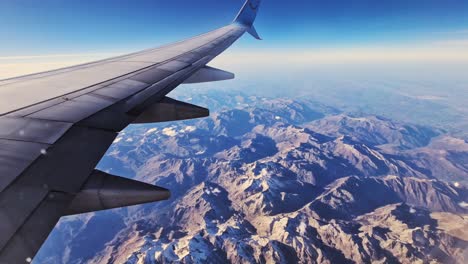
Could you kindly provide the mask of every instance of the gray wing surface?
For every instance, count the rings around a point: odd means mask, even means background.
[[[210,113],[207,109],[172,99],[165,96],[180,84],[223,80],[234,78],[232,74],[206,66],[210,61],[224,51],[246,32],[256,34],[252,25],[258,9],[260,0],[247,0],[236,19],[232,24],[202,35],[170,45],[105,60],[47,72],[19,77],[0,81],[0,263],[27,263],[35,255],[61,216],[168,199],[170,195],[169,191],[163,188],[114,176],[95,170],[97,164],[122,129],[133,123],[148,123],[204,117]]]

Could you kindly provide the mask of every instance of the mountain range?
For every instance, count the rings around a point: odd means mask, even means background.
[[[211,94],[182,99],[212,107],[214,113],[209,118],[182,122],[132,126],[121,133],[98,167],[110,173],[137,179],[170,189],[173,197],[168,201],[63,218],[33,262],[75,263],[315,263],[466,263],[468,257],[468,143],[442,129],[396,121],[378,116],[347,113],[307,99],[276,99],[252,96]]]

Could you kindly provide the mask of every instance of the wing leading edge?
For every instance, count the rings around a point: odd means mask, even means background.
[[[180,84],[226,80],[234,78],[233,74],[206,66],[210,61],[229,47],[247,31],[258,38],[253,25],[259,6],[260,0],[247,0],[233,23],[208,33],[170,45],[92,63],[0,81],[0,263],[27,263],[35,255],[61,216],[69,214],[87,212],[167,199],[171,196],[167,189],[117,177],[94,169],[119,132],[131,123],[147,123],[203,117],[209,114],[208,109],[177,101],[165,96]]]

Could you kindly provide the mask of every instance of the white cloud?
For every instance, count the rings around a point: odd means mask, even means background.
[[[164,128],[162,131],[163,135],[170,136],[168,137],[173,137],[177,135],[177,132],[173,129],[175,128],[169,127],[171,128]]]
[[[182,133],[189,133],[195,131],[197,128],[194,126],[187,126],[180,131]]]
[[[157,131],[159,129],[155,128],[150,128],[152,129],[147,130],[145,134],[146,135],[148,135]]]

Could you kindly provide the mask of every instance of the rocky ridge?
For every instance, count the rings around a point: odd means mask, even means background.
[[[468,198],[466,187],[468,145],[465,141],[444,135],[442,131],[425,127],[400,123],[374,116],[348,116],[322,106],[318,109],[312,102],[239,97],[226,99],[227,104],[235,109],[222,109],[206,119],[153,126],[135,126],[121,133],[100,166],[110,172],[133,177],[171,189],[173,195],[171,201],[65,218],[51,236],[52,241],[71,240],[67,244],[43,253],[36,259],[72,263],[198,263],[202,262],[215,263],[369,263],[411,263],[415,262],[464,263],[467,259],[468,241],[460,230],[467,226]],[[93,238],[92,232],[98,226],[106,226],[104,236],[88,247],[81,245]],[[431,161],[442,166],[431,166]]]

